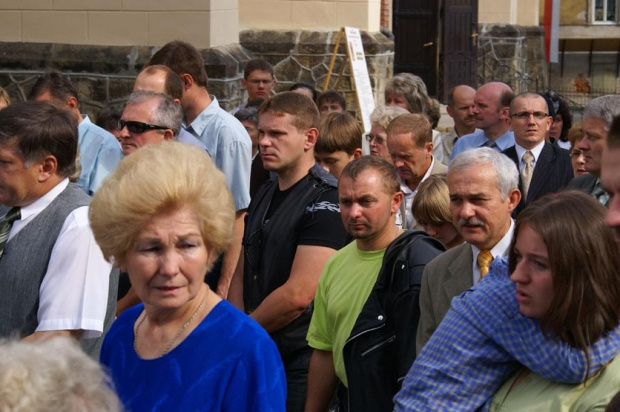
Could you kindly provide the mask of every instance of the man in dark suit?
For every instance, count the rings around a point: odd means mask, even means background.
[[[513,162],[504,155],[489,147],[466,150],[451,161],[448,172],[448,184],[450,196],[450,207],[454,224],[467,242],[445,252],[429,263],[424,270],[420,294],[420,317],[416,340],[416,345],[418,352],[431,336],[449,309],[451,299],[474,285],[485,275],[492,260],[507,253],[510,243],[514,226],[510,215],[521,199],[518,187],[518,171]]]
[[[576,177],[569,184],[567,188],[581,190],[588,193],[597,198],[598,201],[605,205],[609,204],[609,197],[603,189],[600,182],[601,172],[601,161],[603,150],[607,140],[607,136],[609,131],[614,117],[620,115],[620,95],[606,95],[592,100],[584,109],[583,122],[583,130],[584,136],[578,145],[584,156],[585,160],[585,168],[589,173]]]
[[[510,106],[510,125],[515,137],[515,146],[506,149],[503,153],[512,159],[520,170],[519,189],[522,194],[521,201],[512,214],[515,218],[527,205],[544,195],[557,192],[567,186],[574,176],[568,151],[545,142],[545,136],[551,125],[552,121],[546,101],[541,95],[527,92],[519,95],[512,102]]]

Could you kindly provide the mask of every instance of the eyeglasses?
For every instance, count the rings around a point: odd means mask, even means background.
[[[571,150],[569,154],[571,158],[578,157],[582,154],[582,151],[577,149],[573,149],[575,150]]]
[[[547,113],[538,111],[533,112],[521,111],[523,112],[519,112],[511,114],[510,117],[515,117],[521,120],[529,120],[530,116],[534,116],[534,118],[538,120],[542,120],[550,116]]]
[[[167,127],[155,125],[134,121],[128,121],[118,120],[118,129],[121,130],[126,126],[129,132],[139,134],[143,133],[148,130],[164,130],[168,129]]]
[[[374,140],[376,144],[381,145],[385,143],[386,141],[386,139],[381,138],[381,137],[370,134],[365,135],[366,139],[369,143],[373,141]]]
[[[247,80],[248,83],[258,86],[259,85],[267,85],[271,84],[274,80],[264,80],[256,79],[254,80]]]

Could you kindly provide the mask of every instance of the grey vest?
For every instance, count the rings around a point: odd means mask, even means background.
[[[4,254],[0,260],[0,320],[0,337],[24,337],[33,333],[38,325],[37,316],[39,305],[39,289],[47,269],[52,250],[65,220],[70,213],[79,207],[88,205],[91,198],[74,184],[70,183],[65,190],[6,244]],[[101,343],[101,338],[84,340],[81,344],[91,356],[97,356]],[[113,318],[115,310],[115,299],[108,298],[108,305],[106,315],[106,330]],[[114,289],[113,295],[115,298],[118,282],[118,271],[113,269],[110,280],[110,290]],[[109,307],[112,300],[113,308]]]

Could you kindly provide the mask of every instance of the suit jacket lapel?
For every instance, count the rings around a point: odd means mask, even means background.
[[[460,246],[458,246],[461,250],[457,257],[452,261],[448,267],[449,277],[443,284],[443,289],[448,298],[448,302],[450,302],[451,298],[460,294],[473,286],[473,276],[472,272],[473,258],[470,244],[466,243]]]
[[[548,143],[544,143],[544,145],[540,155],[536,163],[530,184],[527,200],[539,197],[541,192],[543,192],[546,185],[553,185],[552,179],[554,179],[553,173],[559,173],[559,171],[554,169],[552,164],[555,160],[555,154],[552,148]]]

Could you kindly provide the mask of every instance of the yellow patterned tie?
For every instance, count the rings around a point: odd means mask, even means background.
[[[477,260],[477,264],[480,269],[480,281],[488,273],[490,265],[494,258],[489,250],[481,250],[478,255]]]

